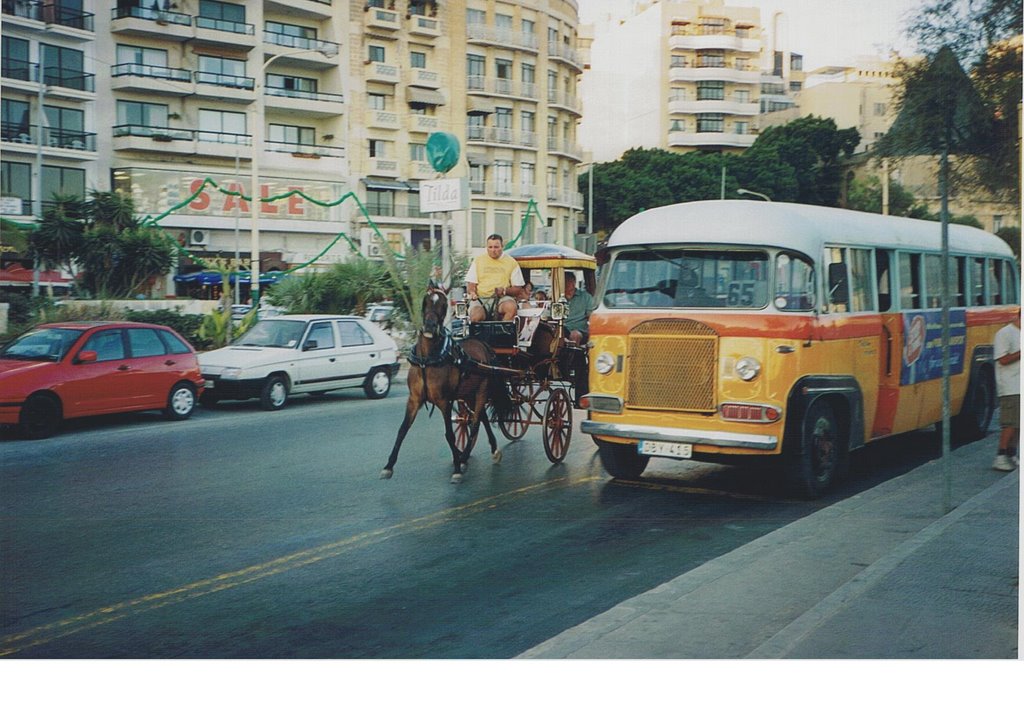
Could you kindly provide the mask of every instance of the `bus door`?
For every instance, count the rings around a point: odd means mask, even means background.
[[[900,375],[903,344],[903,329],[901,316],[897,311],[898,298],[894,294],[893,252],[886,250],[875,250],[875,267],[878,308],[881,318],[881,333],[879,362],[877,407],[870,434],[872,439],[889,435],[894,432],[894,422],[900,398]]]
[[[872,277],[873,263],[871,249],[830,247],[826,249],[829,322],[825,340],[831,339],[829,355],[832,362],[830,368],[833,375],[848,376],[855,379],[862,396],[864,423],[863,437],[866,441],[871,435],[880,401],[880,366],[888,341],[875,300],[875,285]]]

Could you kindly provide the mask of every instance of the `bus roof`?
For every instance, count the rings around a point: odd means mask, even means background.
[[[814,259],[823,244],[863,245],[937,252],[941,251],[941,225],[935,222],[811,205],[747,200],[707,200],[670,205],[641,212],[623,222],[612,234],[607,244],[608,249],[629,245],[656,243],[717,243],[744,246],[778,246],[802,252]],[[1013,256],[1009,246],[996,235],[972,227],[952,223],[949,227],[949,247],[952,252],[979,255]]]

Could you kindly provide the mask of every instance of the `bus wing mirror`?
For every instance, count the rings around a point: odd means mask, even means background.
[[[849,300],[849,293],[847,267],[845,263],[838,262],[836,263],[831,263],[828,268],[829,302],[833,304],[846,304]]]

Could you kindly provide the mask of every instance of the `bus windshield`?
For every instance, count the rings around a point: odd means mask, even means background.
[[[604,305],[609,308],[684,308],[690,307],[759,309],[767,306],[769,297],[769,256],[767,251],[719,250],[647,247],[623,250],[611,262],[603,297]]]

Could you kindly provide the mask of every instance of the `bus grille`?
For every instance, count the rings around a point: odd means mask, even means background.
[[[630,332],[628,343],[628,386],[626,394],[626,406],[636,408],[712,413],[716,410],[718,336],[712,328],[693,320],[656,320],[640,324]]]

